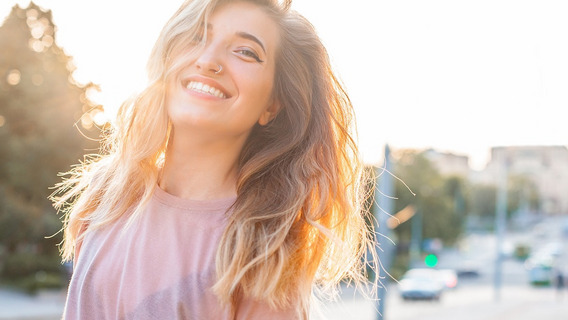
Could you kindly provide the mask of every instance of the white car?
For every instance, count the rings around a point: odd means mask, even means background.
[[[441,280],[440,275],[436,269],[425,269],[419,268],[417,269],[411,269],[407,271],[399,283],[399,290],[401,297],[405,300],[439,300],[446,285]]]
[[[539,286],[547,286],[551,284],[553,280],[553,270],[555,259],[553,256],[546,254],[536,254],[525,261],[525,267],[529,273],[529,281],[532,285]]]

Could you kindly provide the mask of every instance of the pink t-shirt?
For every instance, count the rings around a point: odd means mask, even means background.
[[[120,219],[115,223],[87,234],[83,241],[69,288],[64,319],[188,319],[197,320],[206,319],[232,319],[228,309],[222,307],[211,288],[215,281],[215,257],[219,242],[226,225],[227,209],[234,203],[234,198],[209,201],[201,201],[182,199],[169,194],[157,187],[155,193],[138,221],[128,229],[123,229],[126,218]],[[237,308],[236,319],[295,319],[293,310],[272,310],[265,304],[246,299]]]

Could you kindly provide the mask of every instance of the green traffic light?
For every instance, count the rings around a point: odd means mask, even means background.
[[[438,260],[437,256],[433,254],[428,254],[425,259],[425,263],[427,267],[434,267],[437,265],[438,261]]]

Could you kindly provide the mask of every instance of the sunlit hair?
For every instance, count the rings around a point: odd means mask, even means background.
[[[280,3],[276,0],[254,0],[279,26],[281,40],[277,53],[273,96],[281,105],[280,113],[267,125],[254,127],[240,155],[237,185],[237,197],[216,256],[217,281],[213,289],[223,303],[234,307],[243,296],[264,301],[275,308],[295,307],[300,318],[308,318],[313,286],[333,287],[345,278],[358,282],[364,280],[365,254],[374,251],[372,231],[365,222],[366,212],[360,208],[364,197],[363,170],[355,142],[349,132],[354,129],[352,105],[345,91],[332,72],[327,53],[311,24],[299,14],[289,8],[291,2]],[[123,215],[132,212],[131,221],[140,214],[156,188],[159,170],[173,129],[166,113],[166,83],[182,69],[186,61],[180,57],[200,49],[195,39],[205,39],[206,31],[202,27],[216,7],[230,1],[200,0],[185,2],[164,27],[154,48],[148,64],[150,82],[147,88],[132,101],[123,105],[118,114],[114,130],[106,138],[102,156],[91,159],[73,170],[70,177],[62,183],[56,205],[66,213],[62,251],[64,259],[70,259],[85,233],[111,223]]]

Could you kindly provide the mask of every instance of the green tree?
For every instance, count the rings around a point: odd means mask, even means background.
[[[51,11],[45,11],[32,3],[26,8],[14,7],[0,28],[0,104],[0,255],[0,280],[5,281],[26,278],[30,286],[34,287],[37,273],[57,272],[59,265],[57,245],[61,240],[61,234],[49,238],[60,230],[61,224],[48,198],[51,189],[59,180],[58,173],[67,171],[80,159],[86,150],[92,152],[98,148],[98,143],[87,139],[83,135],[97,138],[100,132],[93,124],[93,116],[103,108],[93,105],[86,97],[86,91],[94,85],[78,85],[72,78],[73,62],[55,42],[55,26],[52,21]]]
[[[540,202],[540,194],[537,185],[528,176],[522,175],[511,175],[508,180],[508,216],[510,216],[524,205],[526,205],[527,209],[538,210]]]
[[[396,189],[396,212],[410,204],[422,213],[422,238],[438,238],[447,244],[453,244],[462,232],[463,214],[464,199],[458,199],[463,195],[464,181],[455,177],[447,178],[441,175],[432,163],[420,152],[412,150],[402,150],[397,156],[395,163],[395,175],[407,184],[415,195],[410,192],[404,184],[397,184]],[[411,221],[414,217],[407,222],[402,224],[395,229],[402,247],[409,243],[411,238]]]
[[[538,188],[532,179],[523,175],[510,175],[507,180],[507,217],[509,218],[524,205],[528,209],[536,210],[539,208],[540,198]],[[470,187],[470,215],[484,221],[486,225],[492,227],[496,211],[497,191],[497,186],[490,184],[475,184]]]
[[[394,174],[405,183],[397,183],[395,187],[395,213],[410,205],[416,208],[416,213],[410,219],[395,227],[397,243],[397,252],[391,272],[396,278],[400,278],[409,265],[410,261],[410,247],[413,229],[412,224],[418,222],[422,239],[435,238],[442,240],[445,245],[452,245],[462,234],[465,217],[469,203],[467,199],[468,187],[464,178],[458,177],[446,177],[442,175],[423,153],[413,150],[401,150],[395,156]]]
[[[495,217],[496,203],[497,186],[490,184],[479,184],[472,186],[471,197],[471,214],[480,217]]]

